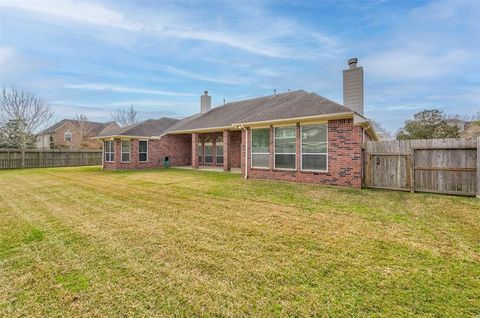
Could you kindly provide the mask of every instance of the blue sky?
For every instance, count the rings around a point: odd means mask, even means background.
[[[435,107],[450,113],[472,115],[480,110],[480,1],[175,1],[34,1],[0,0],[0,86],[15,86],[33,91],[53,106],[57,118],[72,118],[78,114],[86,114],[90,120],[110,120],[112,111],[134,105],[143,119],[167,116],[180,118],[199,111],[199,96],[205,89],[211,93],[214,105],[220,105],[224,98],[229,101],[271,94],[274,88],[281,92],[291,89],[305,89],[342,103],[342,72],[349,57],[358,57],[365,73],[365,111],[367,116],[380,122],[388,129],[393,131],[401,127],[404,121],[420,110]]]

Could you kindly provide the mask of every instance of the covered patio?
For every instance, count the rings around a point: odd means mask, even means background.
[[[192,168],[217,171],[240,171],[241,165],[241,130],[222,130],[224,131],[202,132],[192,132]]]

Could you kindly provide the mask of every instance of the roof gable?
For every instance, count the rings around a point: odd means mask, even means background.
[[[168,128],[179,121],[178,119],[163,117],[159,119],[151,119],[128,126],[116,128],[117,129],[109,129],[101,132],[97,137],[118,136],[142,136],[146,137],[159,136]]]
[[[80,126],[80,121],[76,120],[68,119],[63,119],[58,122],[38,133],[38,135],[40,135],[54,133],[60,128],[66,124],[69,124],[74,127],[79,128]],[[106,128],[115,123],[113,122],[109,122],[105,123],[89,121],[84,121],[85,126],[89,128],[88,129],[90,135],[94,135],[98,134]]]

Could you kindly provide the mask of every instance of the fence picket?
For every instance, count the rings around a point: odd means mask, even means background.
[[[455,194],[461,195],[480,196],[480,152],[476,145],[480,143],[480,137],[478,141],[474,139],[439,139],[417,140],[369,141],[364,144],[365,175],[365,187],[403,190],[412,192],[416,191]]]
[[[96,165],[101,165],[102,161],[102,150],[96,150],[69,151],[61,150],[50,150],[28,149],[25,152],[25,167],[28,168],[54,167],[71,166]],[[8,149],[0,148],[0,169],[6,169],[21,168],[21,164],[22,158],[20,149]]]

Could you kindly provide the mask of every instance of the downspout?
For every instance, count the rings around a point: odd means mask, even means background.
[[[245,177],[243,178],[247,179],[248,177],[248,129],[247,129],[242,125],[239,127],[242,128],[244,130],[245,130],[246,137],[245,148]]]

